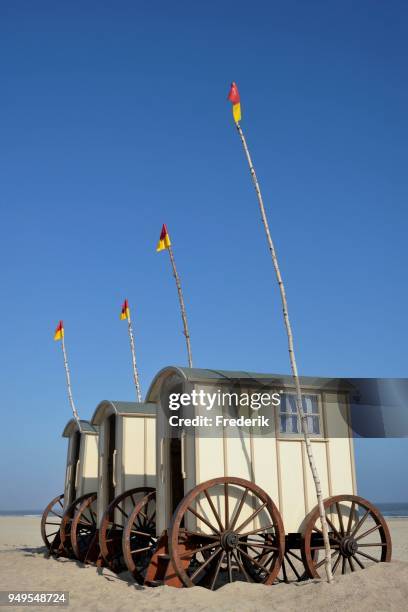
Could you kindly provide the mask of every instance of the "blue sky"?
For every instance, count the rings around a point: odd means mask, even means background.
[[[166,253],[154,252],[162,223],[167,221],[183,283],[190,324],[195,366],[288,373],[289,364],[279,298],[248,172],[226,98],[231,79],[240,85],[244,127],[260,179],[286,284],[301,373],[324,376],[406,376],[408,292],[406,282],[408,87],[406,80],[408,8],[404,2],[213,2],[39,2],[19,1],[0,4],[0,170],[2,293],[0,308],[2,423],[0,434],[0,508],[39,508],[62,489],[66,447],[60,435],[69,416],[60,346],[51,339],[59,318],[64,319],[76,403],[83,418],[88,418],[101,398],[134,399],[126,326],[117,315],[126,296],[132,308],[143,390],[162,366],[187,362],[175,289]],[[356,449],[360,494],[379,501],[408,501],[408,476],[395,468],[407,462],[407,440],[359,442]]]

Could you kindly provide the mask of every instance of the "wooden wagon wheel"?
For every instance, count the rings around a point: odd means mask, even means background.
[[[236,477],[219,477],[200,484],[187,494],[179,504],[173,516],[169,532],[170,557],[176,571],[185,586],[190,587],[200,584],[214,590],[226,580],[231,583],[236,580],[253,581],[272,584],[279,572],[285,548],[285,538],[283,524],[279,511],[268,495],[259,487],[253,483]],[[189,530],[189,522],[196,517],[198,525],[193,530]]]
[[[96,562],[99,554],[97,520],[97,493],[92,493],[83,497],[81,502],[77,508],[71,526],[71,541],[74,554],[77,559],[82,562]]]
[[[360,497],[352,495],[339,495],[325,499],[324,504],[329,530],[333,574],[340,570],[342,574],[356,571],[378,562],[387,562],[391,560],[392,546],[388,527],[381,513],[368,501]],[[320,577],[319,569],[324,567],[324,546],[318,507],[316,507],[310,514],[307,520],[302,540],[302,557],[306,568],[310,577]],[[313,560],[312,555],[313,551],[317,551],[318,555]]]
[[[155,490],[151,487],[138,487],[126,491],[114,499],[104,511],[100,526],[99,537],[99,541],[100,551],[105,562],[108,567],[118,573],[127,569],[123,554],[122,545],[123,525],[129,517],[129,504],[130,502],[132,511],[143,497]],[[119,512],[122,519],[122,524],[115,522],[115,516]]]
[[[63,503],[64,493],[55,497],[47,506],[42,514],[41,525],[41,534],[45,545],[50,553],[51,553],[57,550],[60,543],[60,539],[59,534],[61,522],[63,515]]]
[[[58,552],[69,557],[76,557],[72,546],[71,535],[71,528],[76,513],[82,502],[91,494],[86,494],[81,496],[72,502],[65,511],[62,518],[59,535],[61,542]],[[97,495],[94,493],[90,495]]]
[[[143,584],[147,568],[149,564],[157,543],[156,530],[156,493],[154,490],[145,496],[136,504],[125,525],[123,532],[122,544],[124,561],[128,569],[139,584]]]

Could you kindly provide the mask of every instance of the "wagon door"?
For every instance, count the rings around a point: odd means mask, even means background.
[[[80,444],[81,434],[76,430],[75,433],[71,436],[68,451],[68,456],[65,487],[64,496],[64,509],[75,499],[76,495],[77,477],[80,448]]]
[[[115,472],[116,462],[116,415],[112,414],[107,420],[107,455],[106,459],[107,469],[107,485],[108,505],[113,500],[115,496],[116,476]]]

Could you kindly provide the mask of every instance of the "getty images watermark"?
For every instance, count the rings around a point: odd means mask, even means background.
[[[237,411],[241,408],[247,408],[257,411],[263,408],[279,406],[281,402],[281,393],[273,392],[252,393],[240,392],[224,392],[219,389],[214,392],[209,392],[193,390],[189,393],[170,393],[169,398],[169,410],[176,411],[185,408],[191,407],[204,409],[208,412],[226,407],[234,407]],[[267,428],[270,424],[270,418],[258,415],[253,417],[238,416],[234,418],[220,414],[214,416],[198,414],[192,417],[182,417],[175,415],[169,416],[169,424],[173,427],[210,427],[215,426],[244,427],[258,426]]]

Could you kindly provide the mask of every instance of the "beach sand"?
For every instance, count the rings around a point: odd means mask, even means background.
[[[365,570],[336,578],[334,586],[321,581],[310,581],[299,584],[281,584],[270,587],[239,582],[229,584],[214,592],[198,587],[190,589],[176,589],[169,587],[148,588],[137,586],[125,573],[119,577],[107,570],[101,570],[64,559],[45,558],[40,532],[40,519],[36,517],[0,517],[0,590],[65,590],[70,592],[70,610],[132,610],[145,611],[170,610],[174,612],[192,610],[196,612],[206,610],[238,612],[271,610],[305,612],[315,610],[335,612],[346,611],[402,611],[407,609],[408,593],[408,519],[392,519],[388,521],[393,541],[393,562],[379,564]],[[44,607],[34,607],[38,611]]]

